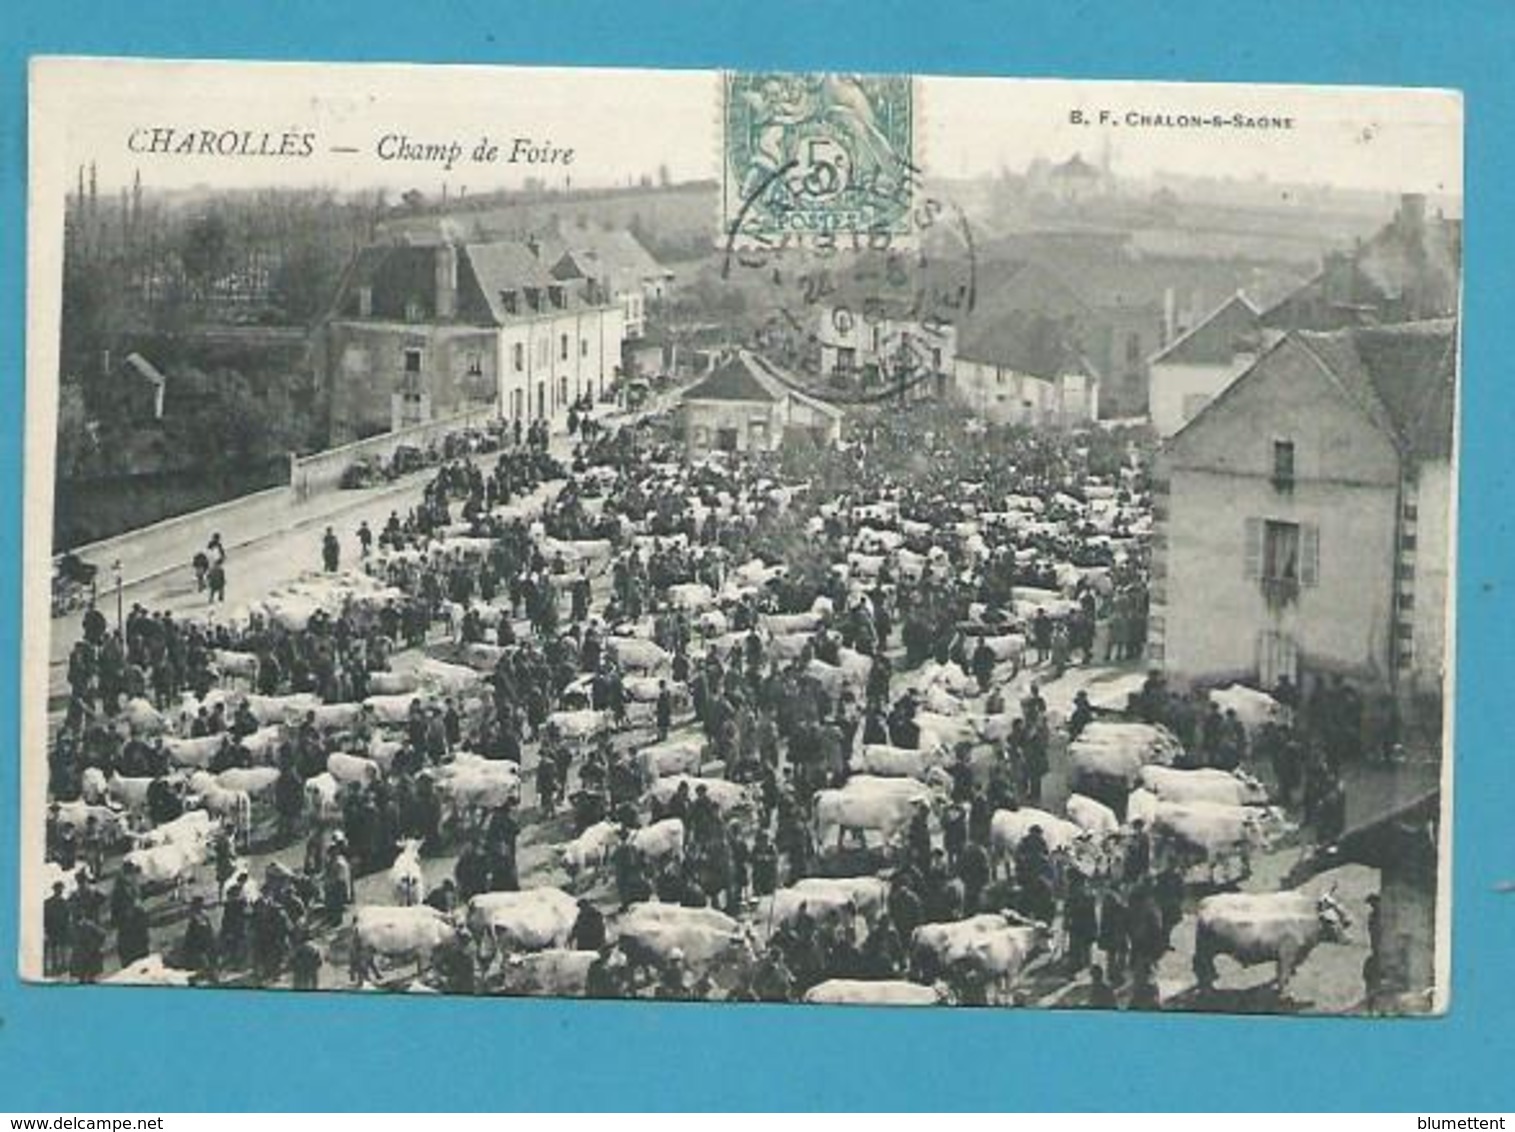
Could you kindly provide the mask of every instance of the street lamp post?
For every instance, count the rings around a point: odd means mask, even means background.
[[[114,577],[117,611],[117,622],[118,632],[124,642],[124,610],[123,587],[123,569],[121,560],[117,559],[112,562],[111,568]]]

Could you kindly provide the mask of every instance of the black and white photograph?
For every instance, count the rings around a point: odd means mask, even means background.
[[[46,983],[830,1005],[915,1005],[1400,1017],[1448,1010],[1459,307],[1462,283],[1463,105],[1454,91],[810,73],[52,59],[33,63],[30,99],[21,974]]]

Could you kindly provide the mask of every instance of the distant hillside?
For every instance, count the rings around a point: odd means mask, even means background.
[[[414,215],[392,215],[378,223],[379,239],[427,241],[437,239],[444,224],[469,240],[520,239],[566,228],[596,226],[631,230],[662,263],[686,261],[706,254],[717,240],[718,206],[717,185],[713,182],[695,182],[670,186],[588,190],[568,193],[492,194],[488,197],[449,202],[446,206],[423,206]]]

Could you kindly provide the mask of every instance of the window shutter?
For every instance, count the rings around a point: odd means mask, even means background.
[[[1263,545],[1263,524],[1261,519],[1248,517],[1245,522],[1244,557],[1244,579],[1249,580],[1258,580],[1261,576]]]
[[[1302,524],[1301,529],[1301,550],[1300,581],[1301,587],[1313,587],[1318,584],[1319,562],[1319,530],[1316,524]]]

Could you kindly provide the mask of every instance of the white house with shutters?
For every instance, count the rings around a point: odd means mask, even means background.
[[[1303,687],[1328,674],[1409,700],[1439,696],[1444,678],[1453,485],[1452,457],[1457,338],[1455,321],[1441,320],[1319,333],[1294,331],[1277,342],[1168,441],[1158,459],[1148,659],[1177,677],[1198,680],[1247,679],[1271,688],[1284,674]]]

